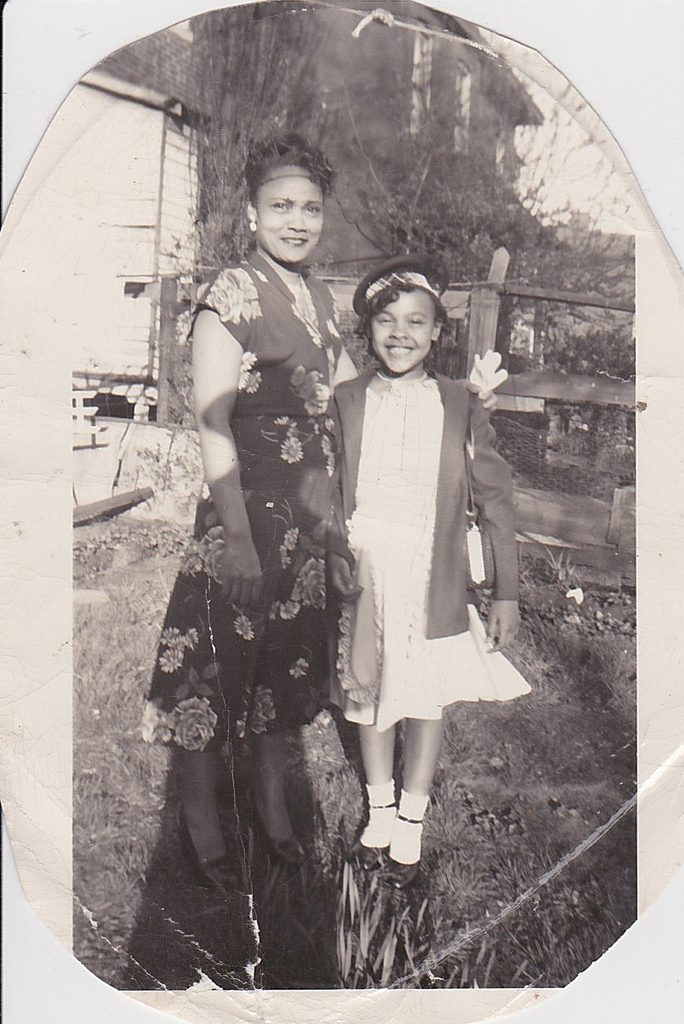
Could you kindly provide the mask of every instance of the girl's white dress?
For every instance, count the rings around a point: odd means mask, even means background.
[[[487,651],[484,627],[474,606],[468,605],[470,631],[439,639],[426,639],[428,582],[430,573],[444,409],[436,381],[427,377],[415,380],[382,381],[381,390],[367,389],[355,510],[348,524],[350,547],[356,559],[357,577],[363,589],[358,602],[342,607],[338,653],[338,676],[344,691],[336,696],[348,720],[362,724],[376,724],[381,732],[403,718],[440,719],[444,706],[457,701],[508,700],[530,692],[530,686],[502,653]]]

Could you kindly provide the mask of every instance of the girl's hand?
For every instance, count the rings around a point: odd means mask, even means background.
[[[227,536],[220,560],[219,572],[223,592],[231,603],[240,606],[253,606],[259,601],[262,585],[262,570],[254,544],[251,537]]]
[[[331,552],[328,556],[328,561],[332,586],[342,601],[349,601],[357,599],[363,590],[355,581],[352,570],[347,560],[337,553]]]
[[[520,620],[518,602],[513,600],[493,600],[488,618],[486,630],[487,637],[491,647],[491,651],[498,651],[510,644],[517,632]]]

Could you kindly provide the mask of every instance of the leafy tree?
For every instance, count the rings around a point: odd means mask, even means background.
[[[199,169],[201,188],[199,222],[201,260],[205,270],[219,267],[245,254],[249,238],[245,212],[247,200],[243,171],[249,143],[277,131],[298,130],[303,123],[311,127],[310,138],[323,128],[320,116],[316,120],[312,112],[316,108],[315,67],[323,32],[312,11],[299,4],[273,6],[268,4],[214,11],[196,19],[194,33],[195,58],[206,108],[210,113],[199,135]]]
[[[430,126],[414,138],[407,130],[391,154],[370,156],[366,149],[362,155],[370,170],[357,189],[358,211],[348,210],[362,233],[381,250],[389,253],[417,249],[441,255],[449,267],[453,278],[466,281],[486,279],[493,250],[504,244],[517,261],[522,247],[533,249],[542,242],[544,226],[523,207],[513,187],[503,180],[491,165],[483,164],[477,153],[455,154],[439,129]]]
[[[546,111],[547,145],[529,149],[522,195],[516,175],[494,164],[487,124],[472,123],[467,153],[454,153],[453,132],[445,128],[443,102],[427,111],[420,131],[412,135],[407,116],[411,85],[404,64],[387,62],[382,70],[384,116],[391,128],[391,145],[370,138],[363,104],[369,101],[364,89],[346,91],[346,118],[329,114],[320,98],[326,94],[325,44],[330,23],[304,4],[263,5],[212,12],[196,20],[195,42],[206,109],[212,112],[202,131],[199,145],[201,196],[199,227],[204,271],[244,255],[248,241],[242,171],[249,142],[275,130],[300,130],[325,146],[345,133],[345,147],[354,153],[355,179],[339,200],[345,215],[379,252],[394,253],[418,248],[439,254],[449,265],[453,281],[471,282],[485,279],[494,250],[503,244],[512,256],[507,278],[529,285],[598,294],[621,303],[634,295],[634,259],[612,238],[581,224],[574,230],[571,209],[542,213],[550,181],[564,170],[558,156],[568,139],[560,117]],[[537,349],[538,363],[577,372],[607,372],[628,378],[635,368],[630,316],[543,302],[535,310],[535,331],[544,346]],[[519,313],[520,305],[502,304],[501,344],[511,329],[507,319]],[[496,97],[501,113],[511,101],[501,87]]]

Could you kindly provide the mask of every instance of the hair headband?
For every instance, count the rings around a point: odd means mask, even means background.
[[[439,301],[441,297],[439,293],[423,274],[410,271],[403,271],[401,272],[395,272],[377,279],[368,286],[365,292],[365,299],[368,303],[378,293],[388,288],[403,284],[409,284],[426,291]]]
[[[313,182],[313,178],[310,172],[305,168],[295,165],[288,165],[278,164],[269,170],[261,180],[260,185],[287,178],[299,177]]]

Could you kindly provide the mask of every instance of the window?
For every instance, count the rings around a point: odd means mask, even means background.
[[[430,36],[415,35],[412,74],[412,92],[410,118],[410,131],[412,135],[417,135],[427,122],[430,107],[433,40]]]
[[[468,149],[468,140],[471,117],[471,105],[472,75],[470,70],[464,62],[459,61],[456,66],[455,73],[455,98],[454,121],[454,152],[466,153]]]

